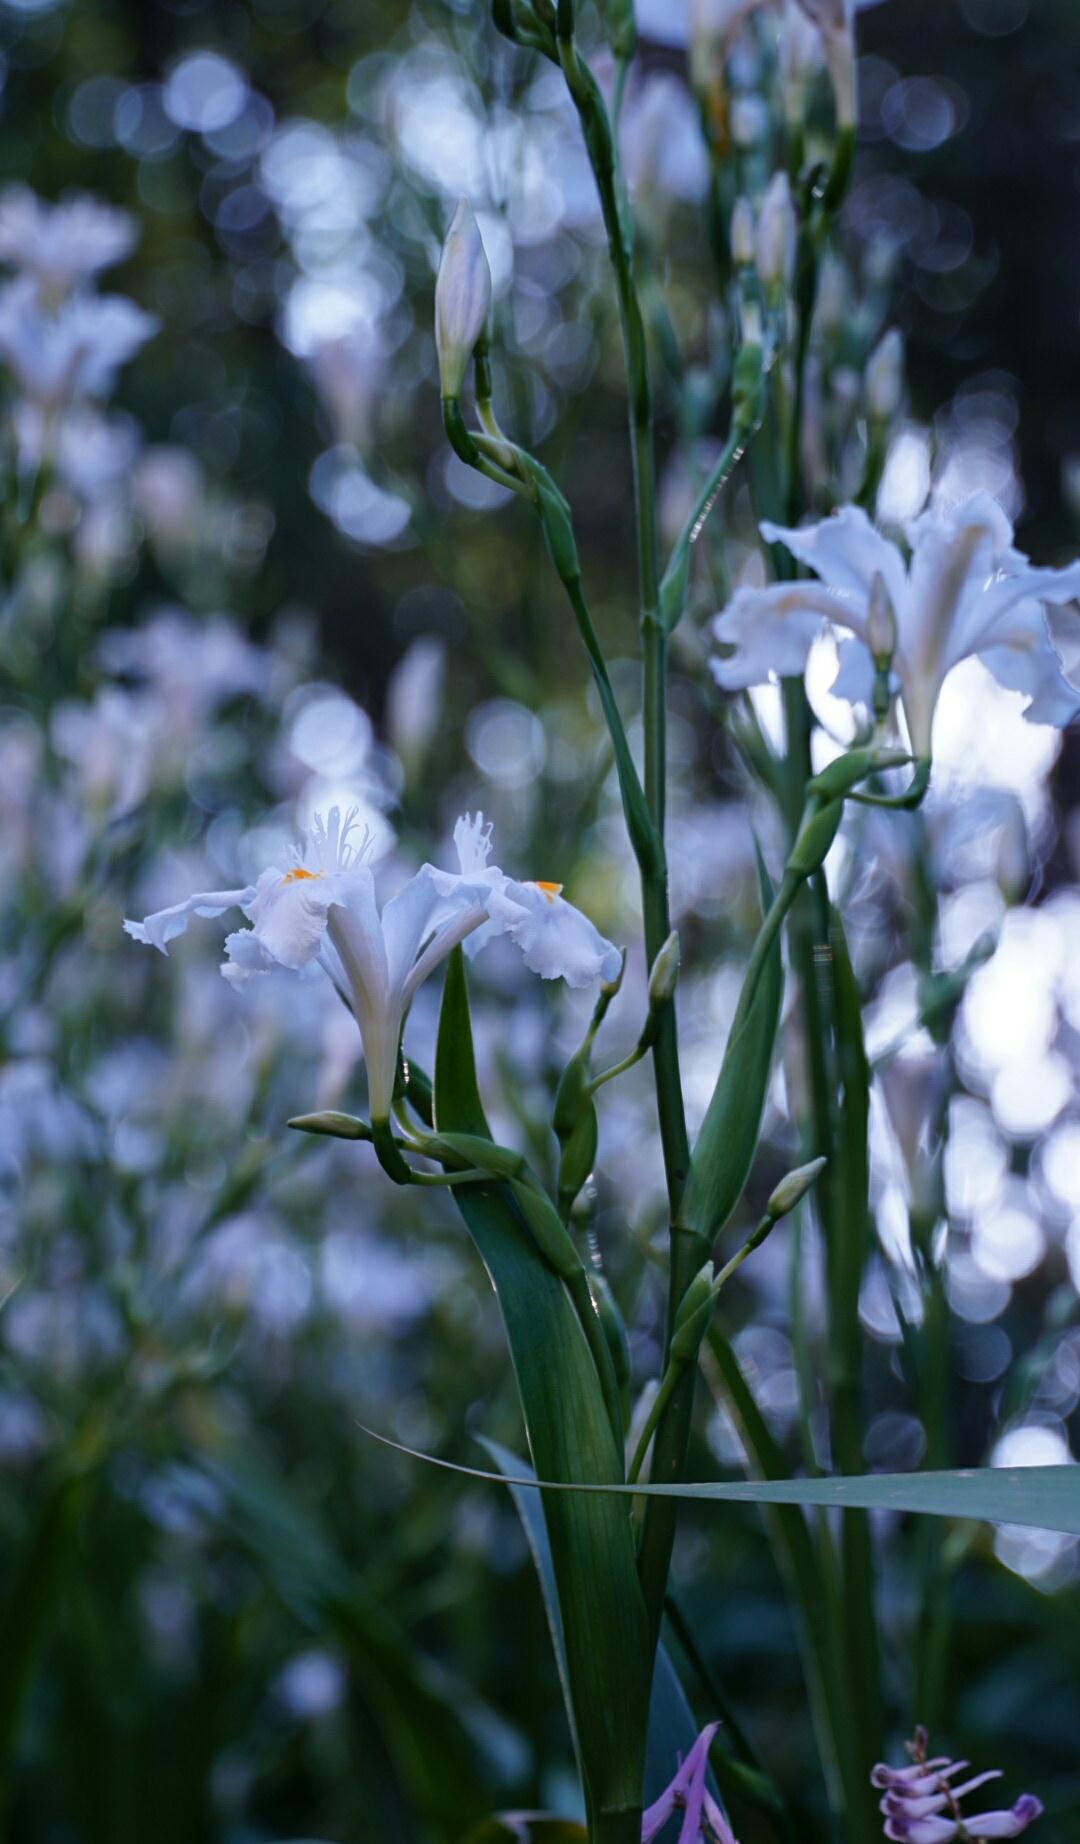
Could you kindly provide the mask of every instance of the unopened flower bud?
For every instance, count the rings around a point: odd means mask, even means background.
[[[323,1135],[355,1141],[361,1140],[370,1141],[372,1136],[371,1129],[366,1122],[342,1112],[334,1110],[323,1110],[318,1112],[294,1117],[288,1120],[287,1125],[292,1129],[319,1135]]]
[[[899,410],[903,392],[904,372],[904,341],[899,329],[891,328],[882,338],[869,358],[865,373],[865,396],[868,415],[878,423],[888,423]]]
[[[804,14],[819,27],[834,95],[837,123],[842,128],[852,128],[855,123],[855,63],[854,0],[797,0]]]
[[[794,274],[797,233],[796,216],[787,174],[781,171],[774,175],[763,197],[756,230],[756,260],[759,279],[768,294],[790,286]]]
[[[761,96],[752,94],[740,94],[733,103],[731,113],[731,129],[732,139],[737,147],[744,151],[750,151],[760,146],[765,140],[769,131],[769,112],[767,104]]]
[[[753,265],[755,260],[755,225],[752,207],[746,197],[740,197],[736,202],[732,214],[730,228],[730,243],[732,259],[738,268],[747,268]]]
[[[881,572],[875,572],[872,579],[868,607],[866,636],[867,644],[876,665],[880,668],[887,668],[894,654],[897,642],[897,630],[896,617],[891,597]]]
[[[626,951],[624,947],[621,951],[621,960],[618,972],[612,980],[601,980],[599,989],[601,997],[609,1000],[618,994],[621,987],[625,971],[626,961]]]
[[[676,989],[680,966],[680,945],[678,933],[673,930],[668,936],[659,950],[653,963],[649,979],[648,996],[650,1011],[670,1001]]]
[[[766,1217],[775,1221],[791,1212],[811,1188],[827,1163],[825,1155],[819,1157],[789,1172],[774,1189],[768,1200],[765,1210]]]
[[[689,60],[692,86],[699,94],[708,91],[718,80],[722,80],[723,66],[743,20],[751,9],[752,0],[691,0],[689,27]]]
[[[815,25],[795,0],[786,0],[780,43],[780,74],[784,97],[785,116],[789,124],[797,127],[803,120],[807,84],[822,62],[821,38]]]
[[[435,331],[442,397],[451,400],[459,397],[468,361],[485,331],[491,306],[492,287],[490,271],[478,225],[467,199],[460,199],[444,243],[435,290]]]
[[[816,320],[821,333],[830,339],[844,327],[848,310],[848,281],[846,269],[842,261],[834,255],[827,254],[820,267],[816,305]]]

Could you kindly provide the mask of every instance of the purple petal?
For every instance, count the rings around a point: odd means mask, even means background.
[[[964,1820],[966,1833],[973,1839],[1010,1838],[1020,1835],[1028,1825],[1041,1816],[1044,1810],[1042,1801],[1035,1795],[1023,1794],[1011,1809],[976,1815]]]

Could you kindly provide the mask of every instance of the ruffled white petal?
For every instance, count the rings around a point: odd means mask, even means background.
[[[141,922],[125,918],[123,928],[133,939],[155,947],[167,955],[167,944],[184,932],[192,916],[217,917],[234,907],[246,908],[256,895],[255,886],[234,890],[198,893],[176,904],[149,915]]]
[[[327,873],[298,876],[295,871],[283,873],[273,867],[260,875],[253,899],[245,908],[263,947],[280,966],[296,971],[316,958],[327,928],[327,912],[339,895],[339,878]]]
[[[728,651],[712,657],[711,668],[718,683],[724,690],[739,690],[768,682],[773,674],[782,677],[800,676],[805,668],[808,654],[826,619],[848,625],[844,602],[817,582],[781,583],[762,589],[743,586],[713,622],[714,637]]]
[[[882,575],[894,606],[899,608],[905,595],[906,572],[903,558],[895,545],[877,530],[861,507],[845,506],[817,524],[788,529],[765,521],[759,529],[768,543],[782,543],[796,559],[812,569],[821,582],[840,595],[853,598],[857,604],[868,598],[875,573]]]
[[[1080,711],[1080,690],[1070,685],[1063,672],[1060,657],[1052,642],[1042,603],[1031,600],[1018,604],[1011,612],[1008,622],[997,622],[994,640],[979,650],[979,656],[1001,685],[1028,694],[1030,700],[1023,713],[1028,720],[1063,727]]]
[[[619,950],[602,935],[588,918],[559,895],[545,891],[536,884],[507,880],[502,888],[492,892],[488,914],[521,949],[527,967],[545,979],[563,978],[572,988],[584,987],[599,979],[614,980],[622,966]]]
[[[225,941],[226,960],[221,965],[222,976],[232,985],[241,986],[251,977],[268,973],[280,967],[281,963],[268,953],[255,930],[248,928],[229,933]]]

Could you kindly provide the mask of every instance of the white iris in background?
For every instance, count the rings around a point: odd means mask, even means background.
[[[480,814],[459,818],[454,833],[460,869],[450,873],[425,864],[379,911],[365,833],[353,844],[356,818],[334,806],[324,818],[318,814],[287,869],[268,867],[255,884],[238,889],[198,893],[139,922],[124,921],[128,934],[165,952],[194,915],[216,917],[233,907],[241,909],[253,926],[228,935],[222,973],[235,984],[278,967],[299,971],[314,963],[322,967],[356,1016],[364,1048],[372,1119],[383,1122],[389,1117],[403,1022],[417,988],[459,942],[472,953],[497,934],[506,934],[521,950],[527,966],[545,978],[564,978],[572,987],[618,976],[621,955],[581,912],[565,901],[557,884],[517,882],[489,864],[490,830]]]
[[[841,644],[841,665],[831,692],[854,702],[870,702],[874,667],[867,641],[871,599],[876,578],[883,584],[895,614],[897,641],[893,662],[914,754],[929,758],[935,705],[947,674],[964,659],[978,655],[1002,685],[1030,695],[1024,715],[1032,721],[1063,726],[1080,710],[1080,687],[1070,684],[1053,641],[1044,604],[1063,604],[1080,595],[1080,561],[1061,569],[1035,567],[1012,544],[1012,525],[995,501],[982,491],[951,510],[929,510],[906,526],[910,560],[854,506],[845,507],[824,521],[795,530],[762,524],[765,541],[782,544],[819,579],[740,588],[714,622],[714,634],[726,650],[712,662],[717,682],[728,691],[763,684],[773,676],[800,676],[824,621],[848,630],[853,639]]]
[[[52,313],[43,309],[35,280],[26,274],[0,288],[0,356],[10,369],[22,393],[45,411],[54,411],[85,397],[105,397],[112,391],[119,370],[156,331],[160,322],[123,296],[71,296]]]
[[[27,185],[11,185],[0,196],[0,260],[33,277],[43,293],[52,297],[65,293],[77,283],[123,260],[134,247],[139,232],[131,215],[87,194],[70,198],[54,205],[41,201]]]

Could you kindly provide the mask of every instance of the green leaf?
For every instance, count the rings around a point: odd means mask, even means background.
[[[286,1481],[251,1451],[230,1450],[203,1462],[203,1469],[223,1496],[226,1519],[236,1541],[255,1559],[277,1597],[309,1630],[331,1635],[348,1662],[352,1678],[383,1735],[403,1789],[441,1834],[448,1822],[464,1827],[474,1809],[477,1779],[507,1782],[500,1763],[515,1753],[515,1733],[463,1682],[401,1631],[383,1604],[372,1596],[310,1507],[290,1495]]]
[[[700,1502],[819,1506],[829,1509],[864,1509],[1006,1523],[1080,1535],[1080,1466],[1074,1464],[1023,1468],[995,1468],[806,1479],[691,1483],[664,1485],[613,1482],[559,1481],[549,1476],[514,1479],[453,1463],[391,1441],[367,1427],[363,1431],[382,1443],[425,1463],[493,1483],[538,1488],[550,1495],[673,1497]]]
[[[9,1574],[0,1622],[0,1788],[6,1785],[6,1776],[18,1742],[24,1707],[43,1643],[51,1627],[66,1577],[76,1555],[78,1521],[93,1474],[93,1466],[63,1458],[47,1479]]]
[[[583,1826],[573,1821],[535,1812],[508,1812],[494,1815],[469,1834],[465,1844],[576,1844],[587,1839],[588,1834]]]
[[[861,999],[839,914],[834,908],[830,915],[836,1060],[840,1081],[840,1116],[833,1152],[834,1164],[829,1191],[830,1208],[825,1216],[830,1361],[832,1448],[836,1463],[848,1475],[863,1467],[862,1336],[858,1310],[862,1279],[871,1241],[869,1190],[869,1069],[863,1039]],[[848,1671],[855,1698],[856,1730],[861,1743],[863,1776],[867,1776],[883,1745],[883,1715],[875,1607],[873,1546],[866,1517],[857,1516],[844,1519],[840,1560],[845,1584],[842,1611]]]
[[[723,1228],[740,1197],[754,1157],[771,1069],[783,984],[780,933],[777,929],[759,973],[752,958],[734,1018],[719,1076],[693,1151],[689,1176],[679,1220],[709,1245]],[[765,903],[771,898],[771,888],[759,860]]]
[[[472,1134],[492,1139],[480,1095],[476,1072],[464,957],[459,946],[449,957],[442,1003],[436,1052],[434,1087],[434,1118],[439,1131]]]
[[[650,1704],[644,1790],[645,1804],[653,1802],[670,1781],[678,1761],[693,1745],[698,1729],[683,1687],[663,1643],[657,1649]],[[527,1539],[539,1580],[560,1681],[563,1686],[573,1736],[574,1730],[573,1713],[569,1698],[566,1652],[550,1548],[537,1492],[516,1482],[530,1473],[514,1453],[486,1437],[479,1440],[508,1482]]]
[[[844,1811],[844,1785],[851,1788],[853,1801],[861,1791],[858,1756],[853,1746],[855,1724],[846,1661],[840,1641],[839,1624],[832,1611],[833,1572],[830,1554],[819,1555],[810,1524],[798,1504],[769,1504],[763,1515],[778,1565],[793,1604],[807,1690],[823,1768],[834,1811]],[[732,1346],[715,1326],[708,1332],[708,1346],[718,1370],[719,1384],[753,1471],[764,1481],[789,1481],[791,1475],[784,1452],[775,1440],[746,1381]]]
[[[542,1493],[542,1502],[565,1644],[566,1677],[587,1802],[594,1811],[634,1806],[640,1797],[647,1720],[649,1653],[630,1519],[625,1508],[607,1494]],[[597,1372],[577,1312],[563,1283],[537,1248],[518,1207],[503,1185],[478,1183],[455,1191],[455,1201],[495,1287],[507,1335],[533,1464],[541,1479],[599,1484],[623,1479],[623,1457],[611,1426]],[[436,1131],[481,1134],[488,1130],[477,1085],[463,957],[458,949],[449,959],[436,1054],[435,1111]]]

